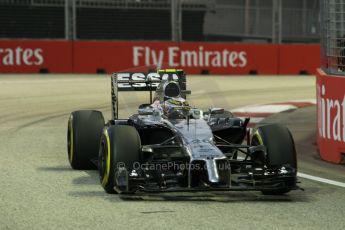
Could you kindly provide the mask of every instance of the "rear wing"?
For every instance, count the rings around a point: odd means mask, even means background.
[[[136,72],[132,73],[127,72],[119,73],[113,73],[111,77],[111,90],[112,112],[112,119],[118,119],[118,91],[149,91],[150,95],[150,105],[152,102],[152,91],[155,91],[160,83],[163,81],[174,81],[178,83],[183,94],[183,95],[190,94],[190,91],[186,91],[186,76],[183,70],[172,70],[166,69],[168,70],[161,70],[157,72],[151,73],[140,73]]]

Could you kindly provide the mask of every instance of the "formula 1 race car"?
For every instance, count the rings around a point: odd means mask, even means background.
[[[112,119],[105,123],[101,112],[92,110],[85,110],[72,112],[68,122],[68,159],[73,169],[99,169],[101,185],[107,193],[133,193],[137,191],[150,192],[207,191],[231,191],[256,190],[269,195],[283,194],[298,188],[296,179],[297,169],[296,152],[292,135],[286,127],[278,124],[267,125],[256,128],[252,133],[248,127],[249,118],[243,119],[237,118],[229,111],[219,108],[210,108],[207,112],[191,107],[185,98],[192,92],[186,90],[186,74],[181,70],[172,70],[168,69],[152,73],[114,73],[111,77]],[[126,119],[118,119],[118,92],[125,90],[130,91],[135,90],[150,91],[150,103],[139,105],[137,113]]]

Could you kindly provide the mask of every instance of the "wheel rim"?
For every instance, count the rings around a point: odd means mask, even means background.
[[[107,154],[107,150],[105,145],[106,145],[104,140],[102,137],[100,148],[99,158],[98,165],[100,176],[101,181],[102,181],[105,175],[106,169]]]
[[[67,141],[68,155],[69,162],[72,163],[73,159],[73,136],[72,119],[72,115],[68,123]]]
[[[110,165],[111,161],[110,144],[110,140],[109,135],[107,130],[105,130],[102,137],[101,146],[101,155],[100,153],[101,158],[99,161],[101,165],[100,166],[101,183],[103,187],[107,186],[110,174]]]
[[[252,146],[264,145],[264,144],[261,137],[259,133],[256,133],[253,137],[251,143]],[[267,154],[266,152],[264,156],[265,160],[263,161],[264,160],[259,160],[265,165],[267,165]],[[258,158],[253,158],[251,159],[255,161]]]

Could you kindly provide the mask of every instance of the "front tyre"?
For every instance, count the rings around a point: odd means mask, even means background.
[[[72,112],[69,118],[68,122],[67,139],[68,159],[72,168],[75,169],[85,170],[96,169],[96,165],[91,161],[97,159],[98,155],[100,139],[104,125],[104,119],[102,113],[98,111],[90,110],[83,110],[81,111],[76,111]]]
[[[293,168],[297,171],[297,165],[296,152],[295,148],[294,141],[290,132],[286,127],[278,124],[268,125],[259,127],[254,134],[252,140],[252,145],[265,145],[267,153],[265,165],[269,168],[279,168],[283,166],[289,166]],[[286,183],[287,187],[285,188],[263,190],[262,193],[266,195],[279,195],[284,194],[290,191],[290,188],[296,186],[296,178],[290,178]]]
[[[118,174],[120,169],[124,169],[128,172],[131,172],[135,167],[135,165],[140,164],[140,159],[141,143],[139,135],[137,131],[134,127],[125,125],[115,125],[104,129],[101,139],[99,153],[98,161],[98,165],[100,176],[100,181],[102,186],[107,193],[117,193],[115,187],[119,188],[121,191],[129,193],[134,192],[125,188],[121,188],[118,181],[119,179]],[[127,183],[127,188],[129,186]]]

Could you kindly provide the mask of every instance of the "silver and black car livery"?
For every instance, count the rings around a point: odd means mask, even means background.
[[[296,179],[297,169],[296,152],[292,135],[286,127],[276,124],[261,126],[252,131],[248,128],[249,118],[243,119],[235,117],[232,113],[221,108],[210,108],[207,112],[189,106],[186,97],[191,92],[186,89],[186,74],[181,70],[168,70],[161,70],[156,73],[114,73],[111,77],[111,91],[112,119],[106,123],[101,112],[93,110],[85,110],[72,112],[69,118],[67,140],[68,146],[68,159],[73,169],[98,169],[102,187],[109,193],[162,192],[218,190],[216,191],[249,190],[261,191],[265,194],[282,194],[298,188]],[[118,108],[118,92],[124,90],[131,91],[135,90],[150,91],[150,103],[139,105],[137,113],[125,119],[119,119]]]

